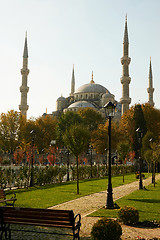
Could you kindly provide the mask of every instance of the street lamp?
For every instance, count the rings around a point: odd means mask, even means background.
[[[109,209],[113,209],[118,207],[114,205],[113,201],[112,190],[111,173],[111,120],[114,116],[115,112],[115,105],[111,102],[109,102],[104,106],[106,118],[110,119],[109,120],[108,131],[108,146],[109,154],[108,173],[108,182],[107,197],[106,208]]]
[[[154,168],[153,164],[153,160],[152,162],[152,183],[154,183],[153,168]],[[150,140],[149,138],[150,145],[153,144],[153,138],[151,138]],[[152,147],[152,146],[151,145],[151,147]]]
[[[92,171],[93,161],[92,163],[93,158],[92,157],[93,157],[92,153],[93,149],[93,146],[91,145],[89,145],[88,152],[87,154],[89,155],[89,152],[91,156],[90,155],[90,160],[91,172],[90,176],[92,179]]]
[[[51,147],[55,146],[56,142],[56,140],[51,140],[50,144],[50,148]],[[54,149],[53,151],[53,166],[54,164]]]
[[[31,144],[32,148],[31,161],[31,173],[30,186],[31,188],[34,184],[33,175],[33,151],[35,138],[35,134],[36,134],[35,130],[31,130],[30,135],[31,133],[32,141],[32,146]]]
[[[137,130],[136,128],[136,131],[139,143],[139,190],[143,189],[142,177],[142,173],[141,175],[142,171],[142,166],[141,151],[142,143],[143,133],[141,129],[142,128],[138,128]]]
[[[69,178],[69,173],[70,161],[69,157],[70,153],[71,152],[67,149],[66,148],[67,160],[67,181],[71,180]]]

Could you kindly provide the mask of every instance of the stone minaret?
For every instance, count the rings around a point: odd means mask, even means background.
[[[22,84],[20,88],[21,96],[21,102],[19,106],[19,110],[20,110],[22,115],[24,115],[27,119],[27,111],[29,107],[27,104],[27,94],[29,90],[29,87],[27,85],[27,80],[29,72],[28,65],[28,54],[27,39],[27,35],[26,33],[25,42],[23,56],[23,66],[21,70],[22,80]]]
[[[71,91],[70,96],[74,96],[73,95],[75,91],[75,81],[74,68],[74,64],[73,67],[72,75],[71,86]]]
[[[148,103],[152,106],[154,106],[153,97],[154,88],[153,87],[153,83],[152,70],[151,59],[150,57],[150,61],[149,74],[149,79],[148,77],[149,81],[149,87],[147,88],[148,96]]]
[[[128,36],[127,21],[127,17],[126,15],[125,26],[124,36],[123,45],[123,57],[121,58],[122,70],[122,76],[120,80],[121,80],[122,88],[122,99],[121,97],[120,101],[122,105],[122,114],[129,109],[129,105],[131,102],[131,98],[129,96],[129,86],[131,79],[129,76],[129,66],[131,59],[129,56],[129,43]]]

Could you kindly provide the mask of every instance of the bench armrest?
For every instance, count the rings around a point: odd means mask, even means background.
[[[15,195],[11,197],[11,199],[14,198],[15,199],[16,198],[16,194],[14,193],[13,194]],[[9,195],[11,193],[5,193],[5,195]]]
[[[75,225],[75,229],[80,229],[81,223],[81,216],[82,215],[78,214],[74,217]],[[78,217],[78,221],[77,219]]]

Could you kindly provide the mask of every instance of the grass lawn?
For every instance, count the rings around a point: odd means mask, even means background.
[[[139,210],[139,214],[140,218],[139,221],[143,221],[148,220],[146,221],[151,221],[155,220],[160,221],[160,181],[157,181],[156,187],[154,189],[153,185],[151,185],[147,186],[147,190],[138,190],[116,201],[116,202],[120,207],[125,206],[131,206],[136,208]],[[118,216],[118,210],[114,210],[100,209],[89,216],[94,216],[107,217],[112,218],[110,217],[117,218]]]
[[[80,181],[80,193],[78,196],[76,193],[76,181],[61,183],[63,184],[57,184],[47,185],[39,187],[34,187],[27,189],[18,189],[13,191],[9,191],[11,194],[11,192],[15,192],[17,197],[17,202],[16,200],[15,206],[23,207],[27,207],[46,208],[71,200],[87,195],[98,192],[103,191],[107,189],[107,178],[103,178],[101,179],[92,179]],[[113,187],[115,187],[135,181],[136,181],[135,174],[127,174],[125,177],[125,181],[123,184],[122,176],[113,176],[112,179],[112,183]]]

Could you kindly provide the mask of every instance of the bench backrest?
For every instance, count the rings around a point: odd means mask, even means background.
[[[4,189],[0,188],[0,199],[6,199],[6,195],[5,194]]]
[[[14,208],[6,207],[0,207],[1,222],[13,224],[20,223],[18,224],[32,225],[54,227],[73,228],[74,226],[74,215],[72,210],[59,210],[32,208],[22,208],[12,207]]]

